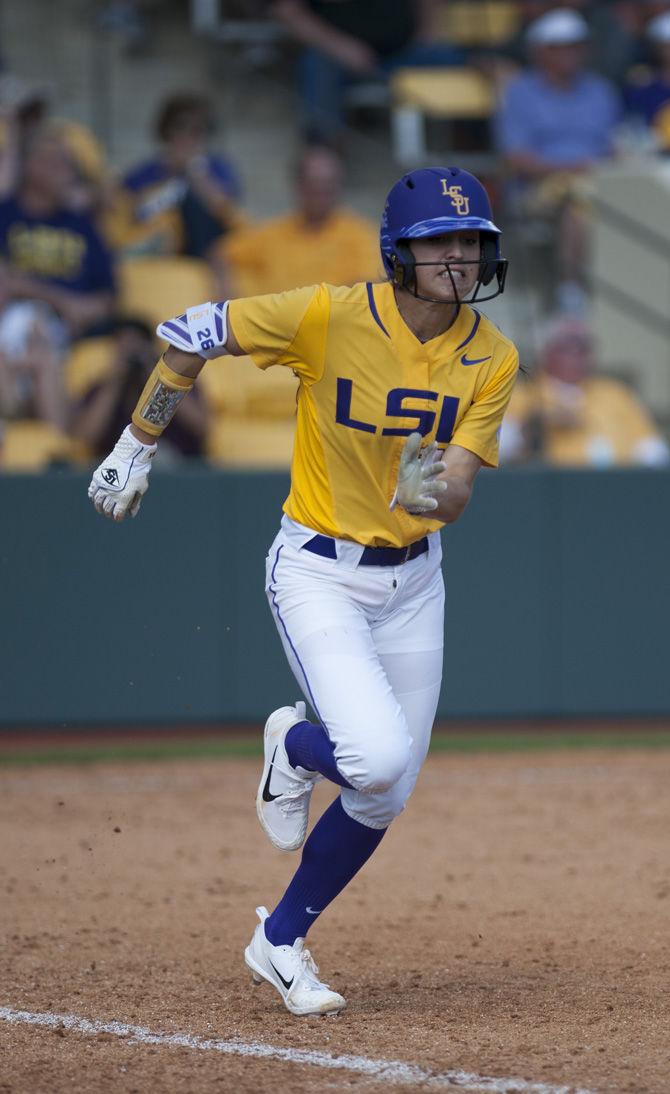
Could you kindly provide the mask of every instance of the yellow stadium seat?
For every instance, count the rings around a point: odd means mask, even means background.
[[[66,391],[71,400],[80,400],[90,388],[104,378],[109,372],[114,344],[112,337],[99,337],[82,340],[73,347],[66,361],[64,374]]]
[[[213,462],[222,466],[259,469],[272,469],[289,468],[291,460],[295,425],[295,420],[280,420],[276,421],[248,418],[244,419],[231,415],[219,415],[209,432],[208,443],[208,457]]]
[[[161,321],[174,315],[183,313],[188,307],[211,299],[213,284],[211,270],[203,260],[184,256],[149,256],[125,259],[120,262],[118,271],[120,308],[126,314],[142,318],[154,329]]]
[[[288,468],[291,460],[296,411],[297,379],[289,369],[282,367],[259,370],[248,357],[227,357],[206,363],[200,377],[206,399],[212,411],[212,422],[208,431],[207,453],[210,460],[223,466],[256,468]]]
[[[206,363],[199,379],[213,413],[234,413],[246,417],[270,419],[294,418],[295,414],[298,380],[289,368],[276,366],[263,370],[258,369],[249,358],[245,357],[225,357]]]
[[[70,462],[76,454],[76,448],[70,438],[49,423],[27,419],[7,422],[0,440],[0,468],[5,472],[38,472],[44,470],[53,462]]]
[[[466,66],[450,67],[408,67],[398,69],[391,78],[392,106],[392,133],[395,158],[402,164],[414,164],[426,159],[425,122],[427,117],[449,120],[474,118],[488,119],[495,109],[495,93],[492,81],[476,69]]]
[[[521,25],[522,13],[520,4],[503,0],[449,0],[437,6],[435,20],[435,36],[437,40],[443,40],[455,45],[466,47],[486,47],[493,48],[509,40],[517,31]]]

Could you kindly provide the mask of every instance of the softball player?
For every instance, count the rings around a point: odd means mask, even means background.
[[[273,913],[258,907],[259,923],[244,955],[255,981],[272,983],[293,1015],[336,1013],[346,1001],[321,980],[304,940],[311,925],[367,861],[410,796],[427,751],[441,684],[444,594],[439,529],[462,515],[481,465],[497,465],[499,429],[519,364],[516,349],[472,304],[502,293],[507,269],[487,195],[479,180],[458,168],[430,168],[407,173],[390,191],[381,221],[381,250],[388,281],[344,287],[320,285],[278,294],[196,306],[157,327],[171,346],[156,367],[118,444],[94,474],[88,493],[98,511],[118,521],[139,510],[157,440],[200,371],[204,358],[249,354],[260,369],[282,364],[300,378],[290,491],[279,531],[267,557],[266,594],[288,661],[316,720],[308,720],[304,701],[272,712],[265,726],[265,760],[257,795],[257,817],[274,846],[289,852],[304,846],[300,865]],[[321,776],[343,788],[306,838],[311,790]]]

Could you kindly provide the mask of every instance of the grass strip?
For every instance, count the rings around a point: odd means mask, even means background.
[[[213,737],[184,739],[156,738],[94,743],[71,743],[55,746],[52,742],[32,743],[29,748],[0,748],[0,768],[5,767],[139,761],[186,760],[232,760],[242,758],[260,758],[262,752],[260,736],[239,738]],[[490,732],[460,732],[438,731],[433,736],[431,751],[454,753],[508,753],[529,751],[538,752],[595,749],[662,749],[670,747],[670,731],[599,731],[565,732],[552,729],[545,731],[506,732],[502,729]]]

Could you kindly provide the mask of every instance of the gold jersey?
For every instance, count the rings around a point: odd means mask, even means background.
[[[363,279],[378,277],[381,269],[378,228],[355,214],[343,209],[334,212],[321,224],[312,227],[298,214],[289,214],[230,233],[221,240],[220,253],[231,274],[236,291],[243,295],[255,295],[279,292],[311,283],[319,277],[334,283],[350,285]]]
[[[291,472],[291,489],[283,508],[290,518],[323,534],[372,546],[406,546],[443,526],[440,521],[410,515],[400,507],[389,508],[395,490],[400,456],[407,436],[414,430],[443,447],[453,443],[474,452],[488,466],[498,465],[498,431],[510,397],[518,365],[517,349],[487,318],[464,304],[450,330],[423,344],[400,317],[392,284],[367,282],[344,288],[324,284],[273,295],[231,300],[228,320],[239,344],[261,370],[276,364],[292,369],[298,377],[297,422]]]

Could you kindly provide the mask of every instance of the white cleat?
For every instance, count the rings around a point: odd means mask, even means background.
[[[307,830],[310,800],[313,788],[319,776],[302,768],[294,768],[290,765],[284,744],[287,732],[295,724],[305,719],[306,712],[305,703],[299,700],[296,705],[280,708],[272,713],[265,724],[264,737],[264,749],[265,761],[256,799],[257,813],[261,825],[274,845],[281,850],[290,851],[300,848],[304,842]]]
[[[346,1007],[346,1000],[318,979],[318,969],[302,938],[297,939],[293,945],[274,946],[266,939],[264,925],[268,915],[267,908],[259,907],[256,911],[261,922],[256,928],[251,941],[245,951],[245,961],[252,973],[252,979],[257,985],[265,980],[274,986],[280,994],[287,1009],[294,1015],[334,1015]]]

